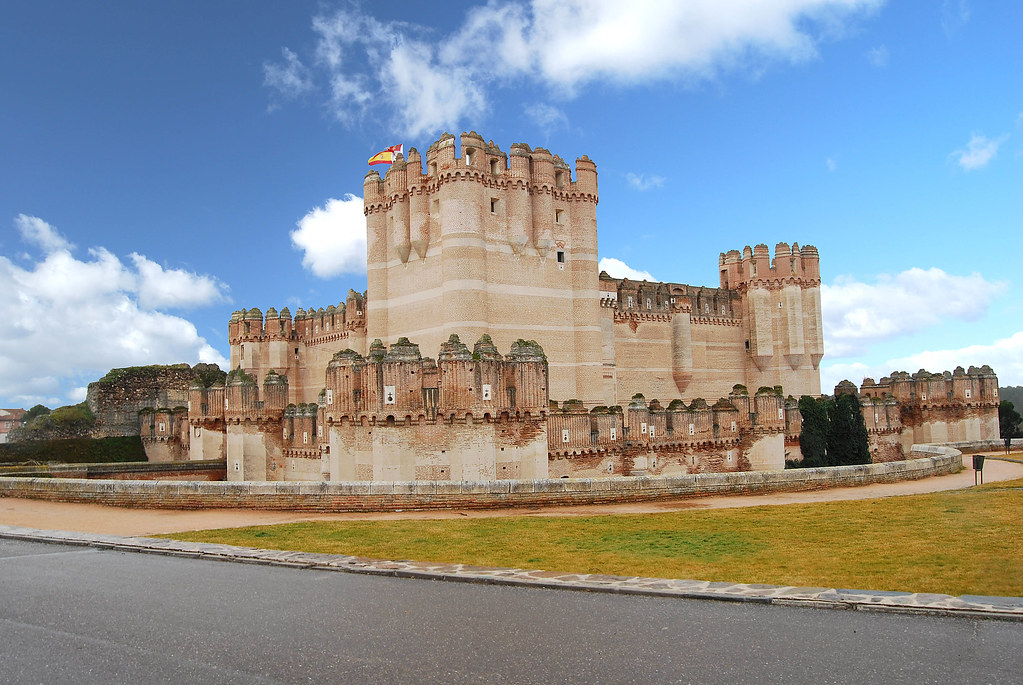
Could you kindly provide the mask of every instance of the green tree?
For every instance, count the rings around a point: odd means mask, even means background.
[[[827,452],[827,438],[829,430],[829,419],[826,406],[823,402],[805,394],[800,399],[798,405],[802,419],[802,426],[800,436],[800,449],[803,457],[802,465],[806,467],[826,466]]]
[[[869,442],[858,397],[851,394],[840,394],[832,401],[828,401],[827,406],[830,422],[827,440],[828,452],[827,465],[841,465],[862,464],[870,462]]]
[[[1023,423],[1023,417],[1017,412],[1013,403],[1007,400],[1002,400],[999,404],[999,416],[1000,436],[1003,440],[1009,438],[1021,437],[1020,432],[1021,423]]]
[[[47,407],[41,404],[37,404],[28,410],[23,417],[23,421],[27,423],[39,416],[50,414],[51,410]]]

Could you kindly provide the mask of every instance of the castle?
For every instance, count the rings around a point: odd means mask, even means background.
[[[766,244],[719,255],[719,288],[615,279],[599,271],[596,228],[597,176],[595,164],[583,155],[574,169],[547,150],[514,143],[507,154],[472,131],[461,135],[459,155],[452,135],[446,134],[428,148],[425,163],[416,149],[395,160],[383,179],[373,170],[363,180],[367,238],[367,291],[324,309],[240,310],[229,321],[232,371],[225,384],[191,387],[187,417],[150,418],[149,440],[178,435],[189,445],[191,459],[227,458],[229,480],[484,480],[783,468],[786,454],[798,457],[799,411],[785,396],[820,395],[819,363],[823,355],[819,258],[815,247],[778,243],[772,257]]]
[[[315,310],[236,311],[230,322],[231,365],[262,379],[270,370],[289,376],[289,402],[316,402],[331,354],[346,347],[366,356],[370,340],[390,345],[405,337],[432,352],[453,334],[472,342],[487,334],[501,350],[519,339],[537,339],[549,360],[551,399],[580,399],[586,407],[619,405],[638,393],[664,399],[725,397],[736,383],[755,388],[780,386],[792,395],[820,394],[818,365],[823,355],[819,258],[815,247],[778,243],[773,259],[765,245],[720,255],[720,288],[618,280],[598,271],[596,208],[598,197],[596,165],[585,156],[577,160],[574,180],[566,162],[544,149],[513,143],[508,155],[473,132],[461,134],[461,157],[456,154],[454,135],[446,134],[428,148],[425,172],[419,152],[411,148],[407,162],[399,157],[382,180],[374,170],[363,181],[368,250],[366,295],[350,292],[345,303]]]

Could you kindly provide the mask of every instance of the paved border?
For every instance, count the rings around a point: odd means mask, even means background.
[[[1023,621],[1023,598],[990,597],[841,589],[818,587],[800,587],[569,573],[522,569],[497,568],[445,563],[382,560],[351,556],[261,549],[143,537],[131,537],[55,531],[0,525],[0,538],[84,546],[130,552],[181,556],[216,560],[396,577],[632,595],[667,597],[806,607]]]

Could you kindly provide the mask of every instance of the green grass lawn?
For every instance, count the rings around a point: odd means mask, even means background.
[[[869,500],[648,514],[581,517],[517,517],[435,520],[312,522],[164,535],[176,539],[266,548],[355,555],[383,559],[408,559],[572,572],[808,586],[943,593],[1023,596],[1023,479],[957,491]]]

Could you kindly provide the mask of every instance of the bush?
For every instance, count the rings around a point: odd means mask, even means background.
[[[140,435],[124,437],[55,439],[0,444],[0,464],[9,465],[30,462],[88,463],[143,462],[147,460]]]

